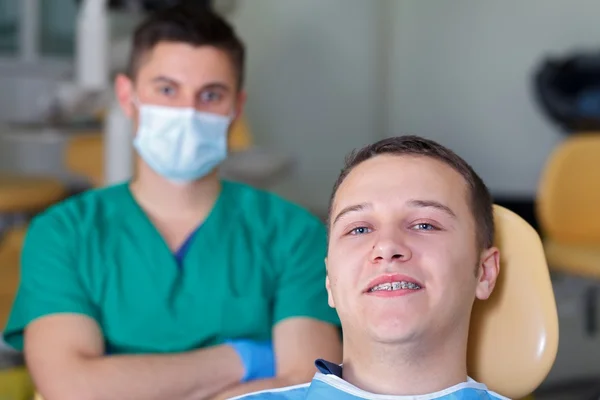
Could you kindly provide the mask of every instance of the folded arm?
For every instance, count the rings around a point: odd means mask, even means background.
[[[274,378],[258,380],[234,386],[218,394],[215,399],[222,400],[253,392],[310,382],[316,371],[314,363],[316,359],[321,358],[334,362],[342,362],[342,348],[339,330],[339,319],[336,312],[328,306],[328,297],[325,285],[326,272],[324,260],[327,253],[327,236],[325,228],[321,221],[304,213],[294,212],[286,216],[282,234],[276,235],[277,241],[272,245],[279,255],[278,264],[280,268],[274,296],[273,318],[275,322],[272,335],[276,366]]]
[[[25,331],[25,355],[27,364],[37,389],[45,400],[152,400],[156,399],[197,400],[209,398],[240,381],[244,373],[244,368],[237,353],[230,346],[220,346],[173,355],[148,355],[104,356],[104,344],[100,330],[96,322],[85,316],[73,314],[59,314],[40,318],[32,322]]]
[[[342,356],[341,340],[338,329],[335,325],[309,318],[299,317],[294,317],[283,320],[274,327],[273,342],[276,360],[276,374],[274,378],[258,380],[234,386],[218,394],[213,400],[223,400],[257,391],[289,386],[310,382],[316,371],[314,363],[316,359],[323,358],[333,362],[341,362]]]

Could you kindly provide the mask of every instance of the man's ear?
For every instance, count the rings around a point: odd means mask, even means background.
[[[478,280],[476,290],[476,297],[481,300],[487,300],[493,291],[500,271],[499,250],[495,246],[482,252],[480,259],[478,271]]]
[[[117,99],[123,111],[128,118],[133,118],[135,113],[134,101],[134,92],[133,83],[130,78],[123,74],[118,74],[115,79],[115,83],[114,87]]]
[[[331,284],[329,276],[327,272],[326,278],[326,288],[328,295],[328,303],[331,308],[335,308],[334,298],[333,297],[331,289]],[[328,271],[327,264],[327,258],[325,258],[325,262],[326,270],[327,271]]]

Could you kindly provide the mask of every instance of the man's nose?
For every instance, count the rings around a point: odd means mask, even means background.
[[[194,93],[186,90],[186,91],[182,90],[174,100],[173,98],[173,105],[177,107],[184,108],[189,108],[198,109],[200,105],[200,101],[198,100],[198,96]]]
[[[183,99],[182,100],[182,106],[188,108],[198,109],[199,107],[199,102],[193,97],[187,96]]]
[[[371,259],[373,263],[384,262],[405,261],[409,260],[412,256],[410,249],[402,238],[398,234],[394,235],[387,235],[379,237],[373,246]]]

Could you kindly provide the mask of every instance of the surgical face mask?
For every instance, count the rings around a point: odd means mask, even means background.
[[[170,181],[184,183],[199,179],[207,175],[218,165],[224,161],[227,155],[227,134],[232,117],[215,114],[200,112],[192,108],[181,108],[150,105],[140,105],[136,100],[139,110],[139,125],[133,144],[141,157],[153,170]]]

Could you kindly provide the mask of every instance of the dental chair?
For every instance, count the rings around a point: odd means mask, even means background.
[[[505,208],[495,205],[494,212],[496,227],[496,245],[500,250],[500,273],[494,292],[488,300],[475,302],[472,316],[469,340],[468,359],[469,376],[485,384],[492,390],[511,399],[521,399],[531,395],[547,376],[555,360],[558,347],[558,317],[554,294],[541,240],[536,231],[521,217]]]
[[[87,133],[69,138],[66,145],[64,163],[67,170],[73,174],[78,176],[84,179],[90,187],[101,187],[104,182],[104,162],[103,157],[104,145],[103,143],[104,139],[102,133]]]
[[[546,255],[549,265],[552,270],[589,279],[591,283],[600,282],[600,134],[574,134],[560,144],[550,156],[544,169],[537,194],[536,209],[543,238]],[[585,293],[586,307],[586,331],[591,336],[598,334],[599,324],[597,320],[598,295],[599,291],[598,286],[592,284]]]
[[[20,227],[9,229],[0,242],[0,331],[3,329],[9,316],[11,307],[18,287],[19,277],[19,261],[25,230]],[[34,391],[34,386],[20,354],[4,347],[0,343],[0,399],[21,400],[30,400]]]
[[[541,177],[536,200],[536,212],[539,223],[549,267],[559,282],[561,275],[583,278],[582,281],[586,283],[581,293],[584,309],[584,332],[592,339],[597,340],[600,336],[600,320],[598,320],[600,301],[600,143],[600,134],[595,132],[572,134],[555,148],[548,158]],[[596,377],[591,377],[589,384],[595,394],[589,398],[600,400],[600,385]],[[567,382],[562,385],[556,385],[558,389],[574,384]],[[587,386],[588,382],[584,380],[575,384]]]

